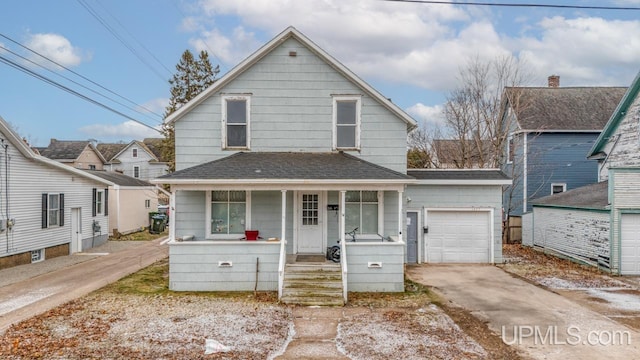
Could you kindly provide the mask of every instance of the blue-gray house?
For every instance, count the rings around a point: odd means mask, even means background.
[[[506,187],[503,196],[503,207],[506,216],[517,216],[531,211],[531,200],[598,182],[598,165],[593,161],[587,160],[586,155],[626,91],[626,87],[559,87],[559,76],[549,76],[549,87],[505,87],[501,107],[503,123],[510,127],[505,145],[505,154],[502,169],[513,181],[512,185]]]

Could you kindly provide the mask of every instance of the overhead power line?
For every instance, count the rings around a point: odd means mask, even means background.
[[[61,84],[45,76],[37,73],[1,55],[0,56],[0,62],[1,62],[22,72],[33,77],[60,89],[91,103],[137,123],[160,133],[161,131],[136,119],[113,108],[103,103],[89,97]]]
[[[69,68],[30,48],[11,38],[4,34],[0,33],[0,37],[1,37],[11,42],[36,55],[43,59],[48,61],[60,67],[65,70],[70,72],[79,77],[104,90],[131,104],[157,116],[160,120],[163,116],[155,112],[142,105],[140,105],[129,99],[111,90],[100,84]]]
[[[640,10],[640,7],[628,7],[606,6],[567,5],[557,4],[522,3],[511,3],[489,2],[459,1],[442,1],[420,0],[380,0],[387,2],[413,3],[447,5],[459,5],[482,6],[505,7],[527,7],[550,8],[579,9],[604,10]]]

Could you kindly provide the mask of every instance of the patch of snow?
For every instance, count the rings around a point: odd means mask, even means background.
[[[628,311],[640,311],[640,295],[634,294],[624,293],[599,289],[590,289],[586,292],[592,296],[607,301],[611,307],[621,310]]]

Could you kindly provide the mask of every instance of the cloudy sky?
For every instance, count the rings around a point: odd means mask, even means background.
[[[0,15],[0,81],[3,90],[0,99],[0,115],[36,146],[46,146],[51,138],[78,140],[93,138],[105,142],[157,136],[157,132],[132,120],[140,121],[151,127],[158,127],[169,96],[169,80],[183,50],[208,50],[214,64],[219,64],[224,73],[291,24],[422,123],[437,122],[446,94],[455,86],[459,70],[472,58],[487,59],[511,55],[524,62],[533,75],[531,86],[545,86],[549,74],[561,75],[561,86],[628,86],[640,68],[640,11],[522,7],[447,5],[374,0],[68,0],[61,1],[4,0]],[[594,1],[530,1],[526,3],[596,6],[640,7],[640,0]],[[88,101],[34,77],[39,74],[93,101]],[[54,60],[68,70],[47,62],[28,49]]]

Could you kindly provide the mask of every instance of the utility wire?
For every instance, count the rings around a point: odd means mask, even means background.
[[[137,42],[140,47],[144,50],[161,66],[165,69],[170,76],[173,75],[172,71],[163,64],[156,56],[123,25],[108,9],[97,0],[96,1],[109,16],[116,21],[117,24],[132,38]]]
[[[14,55],[32,64],[42,68],[66,80],[100,96],[115,103],[127,108],[144,116],[151,120],[156,122],[160,124],[162,121],[158,119],[151,118],[148,114],[128,105],[122,103],[82,84],[70,78],[56,72],[38,63],[18,54],[7,48],[1,45],[0,44],[0,48]]]
[[[89,97],[59,83],[43,75],[37,73],[15,62],[0,55],[0,62],[14,68],[42,81],[60,89],[78,97],[93,104],[101,107],[116,114],[133,121],[148,128],[161,133],[161,131],[117,110],[107,105]]]
[[[77,0],[78,3],[83,7],[104,27],[118,40],[151,71],[164,83],[169,82],[143,57],[138,53],[134,47],[127,43],[103,18],[84,0]]]
[[[111,90],[88,78],[65,66],[30,48],[7,36],[1,33],[0,32],[0,37],[4,38],[9,41],[38,56],[64,69],[102,89],[130,103],[131,104],[141,108],[150,113],[155,115],[161,119],[162,115],[155,112],[143,106],[138,104],[131,100]]]
[[[550,4],[528,3],[516,3],[482,2],[465,1],[461,2],[455,1],[442,1],[420,0],[378,0],[388,2],[411,3],[432,4],[443,5],[460,5],[483,6],[506,7],[527,7],[550,8],[577,9],[604,10],[640,10],[640,7],[627,7],[605,6],[594,6],[572,5]]]

